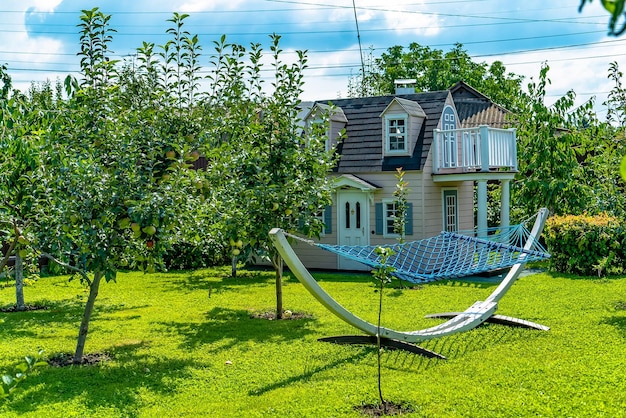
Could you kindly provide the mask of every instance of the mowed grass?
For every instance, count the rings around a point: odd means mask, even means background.
[[[275,304],[273,271],[240,270],[238,279],[230,278],[227,267],[197,271],[160,274],[121,273],[116,283],[102,284],[88,336],[86,352],[108,352],[113,359],[95,366],[53,367],[38,368],[9,400],[0,403],[0,417],[326,417],[360,416],[354,406],[377,401],[375,348],[361,346],[341,346],[316,341],[320,337],[358,332],[325,310],[295,279],[287,275],[284,287],[284,309],[310,315],[306,319],[275,321],[251,318],[251,314],[272,310]],[[448,360],[428,359],[404,352],[383,353],[383,392],[388,400],[410,404],[416,417],[585,417],[592,416],[617,417],[626,415],[626,279],[600,279],[544,274],[522,277],[501,301],[498,313],[529,319],[552,327],[546,332],[487,325],[466,333],[426,342],[423,346],[447,356]],[[48,310],[0,314],[0,374],[8,371],[23,357],[44,348],[46,356],[73,351],[87,291],[76,281],[68,282],[67,277],[49,277],[26,288],[26,303],[46,305]],[[439,320],[425,319],[423,314],[464,309],[475,301],[484,299],[495,288],[493,283],[455,281],[426,285],[417,289],[388,288],[384,295],[383,325],[408,331],[436,324]],[[378,297],[370,275],[316,273],[322,287],[353,312],[374,323]],[[0,307],[14,304],[14,290],[7,281],[0,290]]]

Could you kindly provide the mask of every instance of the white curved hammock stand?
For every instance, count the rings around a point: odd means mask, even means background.
[[[450,318],[444,323],[421,330],[411,331],[398,331],[380,326],[380,336],[388,346],[407,350],[431,357],[446,358],[438,354],[410,343],[420,342],[461,332],[475,328],[485,322],[489,322],[536,329],[547,331],[548,327],[525,320],[495,314],[499,300],[503,297],[521,273],[525,263],[522,255],[519,263],[512,266],[506,276],[492,294],[483,301],[478,301],[463,312],[451,312],[431,315],[427,317],[440,318]],[[324,306],[339,318],[364,332],[368,336],[354,336],[330,337],[323,340],[339,343],[355,343],[359,344],[375,342],[379,327],[358,317],[346,309],[321,288],[302,263],[289,243],[283,230],[275,228],[269,232],[274,245],[291,271],[311,294]],[[541,233],[548,215],[548,209],[540,209],[524,249],[530,251]]]

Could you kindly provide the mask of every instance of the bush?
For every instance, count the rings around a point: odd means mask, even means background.
[[[549,270],[580,275],[605,275],[622,274],[626,269],[626,235],[625,230],[618,218],[604,214],[595,216],[581,215],[552,216],[547,222],[545,236],[548,249],[552,256],[549,262]]]
[[[193,270],[197,269],[223,265],[230,263],[229,247],[211,240],[206,240],[199,244],[193,244],[182,242],[174,245],[172,249],[167,252],[164,257],[165,264],[168,270]]]

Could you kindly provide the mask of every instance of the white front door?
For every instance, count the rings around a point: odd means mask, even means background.
[[[350,190],[338,190],[338,197],[337,215],[338,223],[338,245],[369,245],[369,213],[368,196],[365,192]],[[338,268],[344,270],[369,270],[369,267],[361,263],[339,256],[338,259]]]

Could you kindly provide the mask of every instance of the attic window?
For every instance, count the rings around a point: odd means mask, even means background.
[[[405,154],[407,151],[407,134],[408,120],[406,116],[400,117],[391,115],[386,117],[386,136],[385,140],[386,144],[386,153],[394,153]]]

